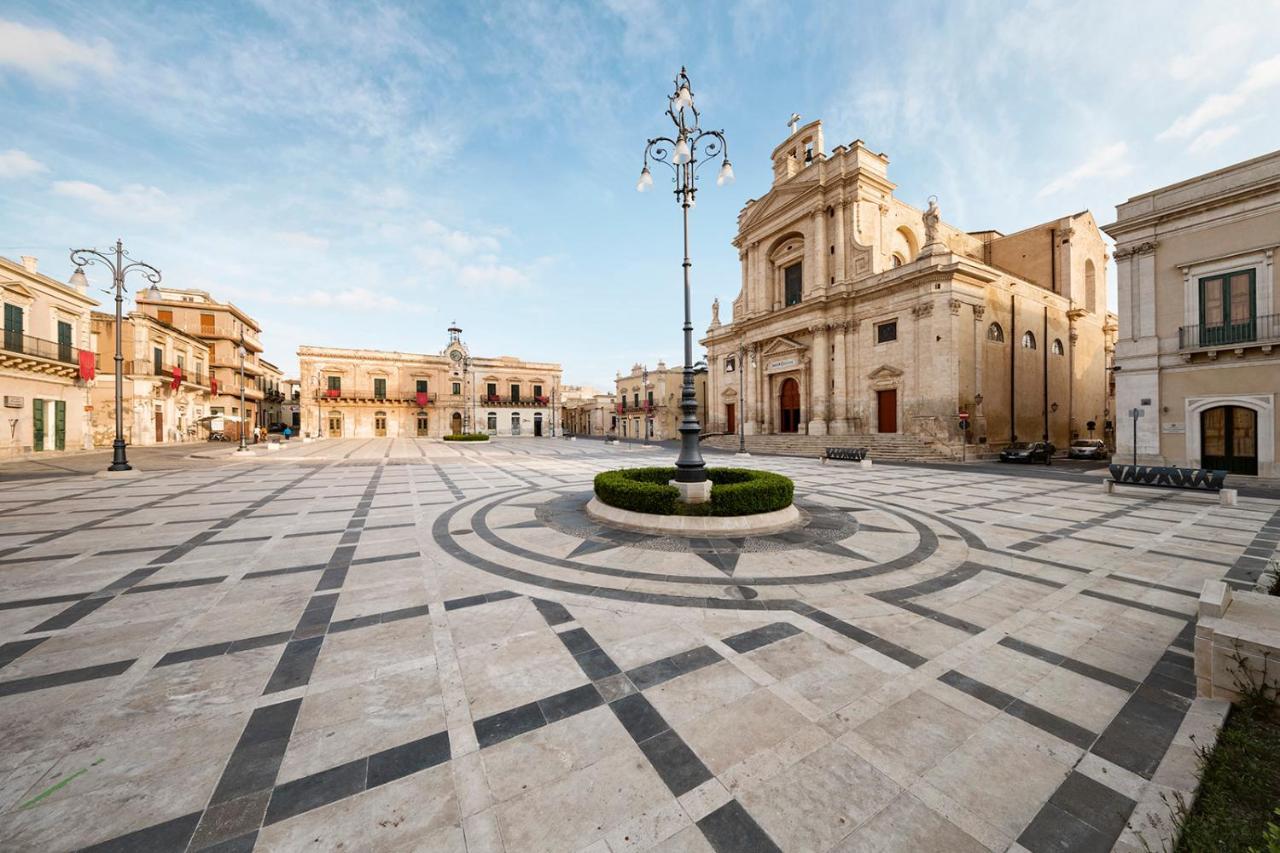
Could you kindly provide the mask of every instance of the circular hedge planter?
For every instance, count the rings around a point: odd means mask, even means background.
[[[448,441],[489,441],[489,435],[482,433],[464,433],[460,434],[448,434],[443,436],[443,440]]]
[[[668,483],[676,477],[676,467],[654,467],[612,470],[600,473],[593,479],[596,498],[605,505],[628,511],[653,515],[669,515],[733,517],[776,512],[792,505],[795,485],[789,478],[770,472],[738,468],[708,468],[707,475],[712,484],[711,501],[699,504],[686,504],[679,501],[679,490]]]

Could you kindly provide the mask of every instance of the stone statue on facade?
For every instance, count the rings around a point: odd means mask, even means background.
[[[720,305],[718,297],[713,300],[712,307],[712,315],[711,326],[717,326],[721,325],[719,314]]]
[[[921,256],[947,253],[947,249],[941,242],[939,233],[940,213],[936,196],[930,196],[928,207],[922,216],[925,233],[925,243],[920,253]]]

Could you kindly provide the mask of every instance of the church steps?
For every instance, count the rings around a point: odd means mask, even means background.
[[[855,434],[820,436],[797,434],[747,435],[746,446],[749,453],[800,456],[814,458],[821,457],[826,447],[867,447],[870,458],[891,461],[944,460],[951,458],[947,454],[931,444],[915,436],[904,434]],[[737,436],[721,435],[705,438],[702,443],[704,447],[733,451],[739,447]]]

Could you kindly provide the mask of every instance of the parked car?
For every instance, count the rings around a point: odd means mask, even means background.
[[[1001,462],[1042,462],[1047,465],[1051,464],[1055,449],[1051,443],[1039,441],[1034,443],[1022,442],[1014,442],[1001,451],[999,458]]]
[[[1107,459],[1109,454],[1103,441],[1095,439],[1079,439],[1072,442],[1068,450],[1068,457],[1072,459],[1080,459],[1103,460]]]

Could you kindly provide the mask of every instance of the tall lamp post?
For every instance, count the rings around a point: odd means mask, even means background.
[[[701,429],[697,417],[697,404],[694,383],[691,308],[689,240],[689,209],[695,205],[697,172],[701,165],[699,154],[707,163],[719,158],[722,162],[716,181],[719,186],[732,182],[734,175],[727,153],[726,141],[722,131],[700,129],[700,114],[695,106],[689,78],[683,66],[674,81],[676,90],[670,97],[667,114],[675,126],[675,138],[659,137],[648,140],[644,153],[644,162],[637,188],[641,193],[654,185],[649,166],[650,160],[667,165],[674,173],[674,196],[682,210],[683,228],[684,365],[680,407],[682,414],[680,426],[681,448],[676,464],[676,483],[702,484],[707,482],[706,466],[697,443]]]
[[[239,343],[237,349],[237,353],[239,357],[240,399],[239,447],[238,452],[243,453],[247,452],[245,437],[246,414],[244,382],[244,369],[246,350],[244,344],[244,330],[243,323],[239,323]]]
[[[738,357],[735,367],[739,375],[739,387],[737,421],[739,443],[738,456],[748,456],[745,445],[745,413],[746,409],[745,390],[745,384],[746,360],[749,352],[744,344],[739,344]],[[755,354],[753,349],[750,354],[754,367]]]
[[[115,244],[114,258],[95,249],[78,249],[70,251],[70,258],[79,268],[96,263],[103,263],[112,271],[115,300],[115,346],[114,367],[115,437],[113,443],[113,457],[107,471],[125,471],[132,470],[126,458],[126,443],[123,437],[123,366],[122,343],[122,308],[125,276],[131,271],[138,270],[153,286],[161,281],[161,272],[148,264],[133,260],[123,248],[122,240],[118,239]]]

